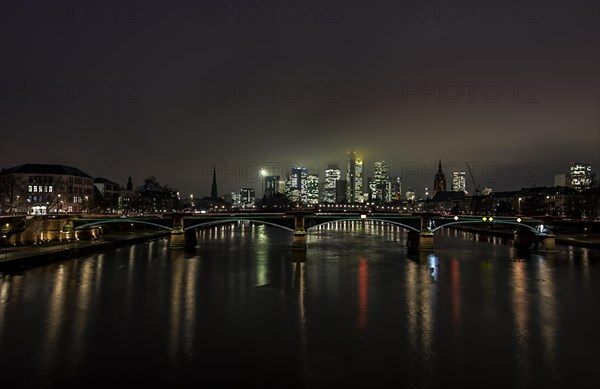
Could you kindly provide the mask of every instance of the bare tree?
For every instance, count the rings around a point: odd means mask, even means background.
[[[26,199],[27,193],[26,186],[12,174],[7,174],[3,175],[0,175],[0,213],[6,213],[13,212],[22,207],[22,206],[28,200]]]

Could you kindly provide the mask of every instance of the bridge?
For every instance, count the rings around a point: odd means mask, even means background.
[[[145,226],[159,230],[163,230],[170,235],[170,246],[174,248],[183,247],[197,244],[197,230],[207,227],[241,221],[281,228],[292,234],[292,250],[306,250],[306,235],[320,226],[343,221],[378,222],[400,227],[407,231],[407,248],[426,251],[434,250],[434,236],[437,231],[450,226],[481,224],[507,225],[515,230],[515,242],[525,246],[537,245],[543,250],[551,251],[555,249],[554,234],[542,219],[510,217],[478,216],[452,216],[430,213],[417,213],[409,214],[366,212],[319,212],[298,210],[289,212],[273,213],[250,212],[246,213],[213,213],[209,214],[173,213],[151,216],[139,216],[129,217],[110,215],[65,215],[61,217],[22,217],[2,218],[1,233],[5,242],[10,244],[27,243],[51,240],[92,239],[100,236],[104,227],[114,226]]]

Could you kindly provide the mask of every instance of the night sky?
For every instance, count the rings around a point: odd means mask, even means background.
[[[431,187],[439,157],[444,162],[449,187],[451,171],[471,162],[477,182],[500,191],[530,186],[533,169],[536,185],[553,185],[554,174],[567,172],[570,161],[590,161],[595,172],[600,167],[599,34],[600,7],[597,1],[557,1],[517,2],[493,1],[470,7],[471,2],[356,1],[314,2],[206,2],[198,1],[78,2],[74,8],[61,3],[0,1],[1,34],[0,63],[1,98],[0,163],[3,168],[23,163],[60,163],[79,167],[92,176],[104,176],[124,185],[130,174],[137,185],[150,174],[187,194],[208,195],[215,162],[221,194],[247,186],[260,190],[256,169],[267,164],[275,175],[294,165],[306,166],[323,175],[327,162],[337,162],[345,175],[346,151],[353,149],[364,154],[367,176],[372,175],[374,160],[384,159],[391,165],[391,175],[403,177],[403,190],[412,185],[420,195],[425,186]],[[467,190],[474,188],[468,177]]]

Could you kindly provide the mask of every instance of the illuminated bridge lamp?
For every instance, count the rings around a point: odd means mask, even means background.
[[[487,221],[487,217],[483,217],[482,219],[484,222]]]
[[[361,216],[361,219],[366,219],[367,217],[367,215],[365,214],[361,214],[360,218]]]
[[[521,223],[520,222],[523,220],[521,218],[517,218],[517,222]]]
[[[459,219],[458,216],[454,216],[453,220],[454,219],[456,221]]]
[[[494,220],[493,217],[490,216],[488,220],[491,222]]]

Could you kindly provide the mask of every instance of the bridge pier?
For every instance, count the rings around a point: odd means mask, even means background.
[[[531,233],[520,231],[514,231],[514,235],[513,246],[530,249],[538,247],[537,248],[539,251],[552,252],[556,251],[555,235],[550,233],[551,234],[539,234],[535,235]]]
[[[419,232],[413,231],[408,231],[407,248],[422,251],[433,251],[434,248],[433,243],[433,233],[429,231],[423,231]]]
[[[522,232],[517,231],[519,230],[514,230],[513,233],[513,239],[512,246],[517,247],[525,248],[529,248],[533,243],[533,238],[532,240],[531,234],[526,235]]]
[[[186,247],[186,234],[184,230],[183,214],[174,213],[172,214],[173,224],[173,230],[171,231],[169,245],[170,248],[178,249]]]
[[[539,246],[538,247],[540,251],[552,252],[556,251],[555,236],[554,234],[543,234],[539,236],[540,238]]]
[[[304,223],[304,216],[301,214],[295,214],[295,228],[293,233],[292,250],[306,250],[307,248],[306,237],[306,233]]]

